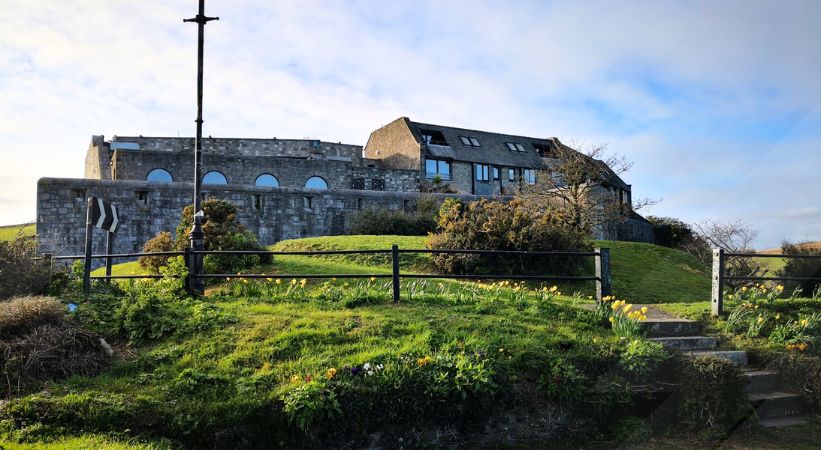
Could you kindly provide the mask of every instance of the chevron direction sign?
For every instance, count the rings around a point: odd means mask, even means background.
[[[91,207],[92,205],[91,218],[92,225],[103,230],[111,232],[115,232],[119,222],[117,208],[110,204],[105,202],[101,199],[92,196]]]

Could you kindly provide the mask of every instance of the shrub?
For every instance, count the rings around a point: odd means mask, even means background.
[[[202,202],[201,206],[204,214],[202,227],[205,234],[205,249],[217,251],[222,250],[265,250],[262,246],[257,243],[256,237],[241,224],[238,219],[236,206],[227,201],[211,198]],[[258,264],[270,262],[270,256],[246,255],[207,255],[204,259],[205,271],[213,273],[233,273]],[[177,237],[175,248],[181,251],[189,246],[189,233],[193,223],[194,206],[190,205],[184,209],[182,217],[176,231]]]
[[[174,242],[170,232],[160,232],[153,238],[146,242],[141,251],[145,253],[160,252],[169,252],[174,250]],[[138,259],[139,265],[143,268],[148,270],[152,273],[159,273],[159,268],[167,264],[169,256],[143,256]]]
[[[591,248],[587,235],[563,225],[558,213],[551,210],[534,210],[517,198],[508,202],[484,200],[469,203],[448,199],[443,204],[439,212],[439,233],[428,236],[427,247],[431,249],[469,249],[537,251],[583,251]],[[553,274],[577,272],[582,266],[581,258],[545,256],[492,256],[457,254],[441,254],[431,257],[438,270],[445,273],[528,273]]]
[[[50,267],[46,262],[35,260],[36,242],[34,236],[20,236],[12,240],[0,242],[0,299],[24,295],[33,295],[41,293],[47,286],[50,280]]]
[[[647,220],[653,225],[655,237],[655,244],[667,247],[681,250],[691,255],[704,262],[709,262],[711,257],[711,251],[708,242],[693,229],[692,226],[675,218],[667,217],[648,216]]]
[[[360,211],[352,217],[350,228],[350,234],[357,235],[425,235],[436,230],[437,225],[436,218],[439,204],[434,197],[423,196],[417,200],[412,210],[404,211],[381,209],[367,209]]]
[[[821,278],[821,259],[786,258],[786,264],[779,272],[779,276],[788,277],[815,278]],[[808,245],[803,245],[799,244],[795,245],[785,241],[782,245],[782,253],[793,255],[821,255],[821,247],[815,247]],[[809,280],[807,281],[786,281],[787,287],[791,290],[796,288],[800,288],[806,296],[813,296],[821,287],[821,281],[817,280]]]

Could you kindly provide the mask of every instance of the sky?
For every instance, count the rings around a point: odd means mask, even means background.
[[[370,132],[402,115],[423,122],[537,137],[555,137],[584,146],[607,144],[608,150],[626,155],[635,165],[623,178],[633,186],[633,196],[662,200],[642,214],[673,217],[688,222],[740,220],[760,232],[756,248],[777,247],[782,240],[821,240],[821,24],[821,1],[758,1],[421,1],[207,0],[206,15],[221,17],[206,26],[204,134],[216,137],[310,138],[364,145]],[[82,177],[85,153],[92,135],[193,136],[196,111],[196,25],[181,21],[196,14],[196,0],[0,0],[0,225],[34,221],[37,180],[42,177]]]

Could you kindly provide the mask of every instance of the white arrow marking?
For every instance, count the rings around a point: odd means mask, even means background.
[[[100,213],[100,216],[95,226],[98,228],[102,228],[104,222],[107,216],[106,216],[104,204],[102,200],[98,198],[97,200]]]

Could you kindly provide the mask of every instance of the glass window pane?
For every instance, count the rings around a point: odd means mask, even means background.
[[[328,187],[326,182],[323,178],[314,176],[310,178],[306,181],[305,188],[314,189],[327,189]]]
[[[450,163],[446,161],[439,161],[438,168],[438,172],[439,174],[449,176],[450,174]]]
[[[429,177],[437,173],[437,161],[428,159],[427,161],[426,159],[426,173]]]
[[[146,181],[150,182],[154,182],[167,183],[173,182],[173,178],[170,173],[164,169],[158,168],[150,171],[146,177]]]
[[[263,174],[258,176],[255,182],[255,186],[266,187],[279,187],[278,180],[273,175],[269,174]]]
[[[478,140],[474,138],[470,138],[470,141],[471,145],[478,147],[479,147],[479,142]]]
[[[212,171],[207,173],[203,176],[202,183],[203,184],[217,185],[218,184],[227,184],[227,180],[225,176],[221,173],[217,171]]]

